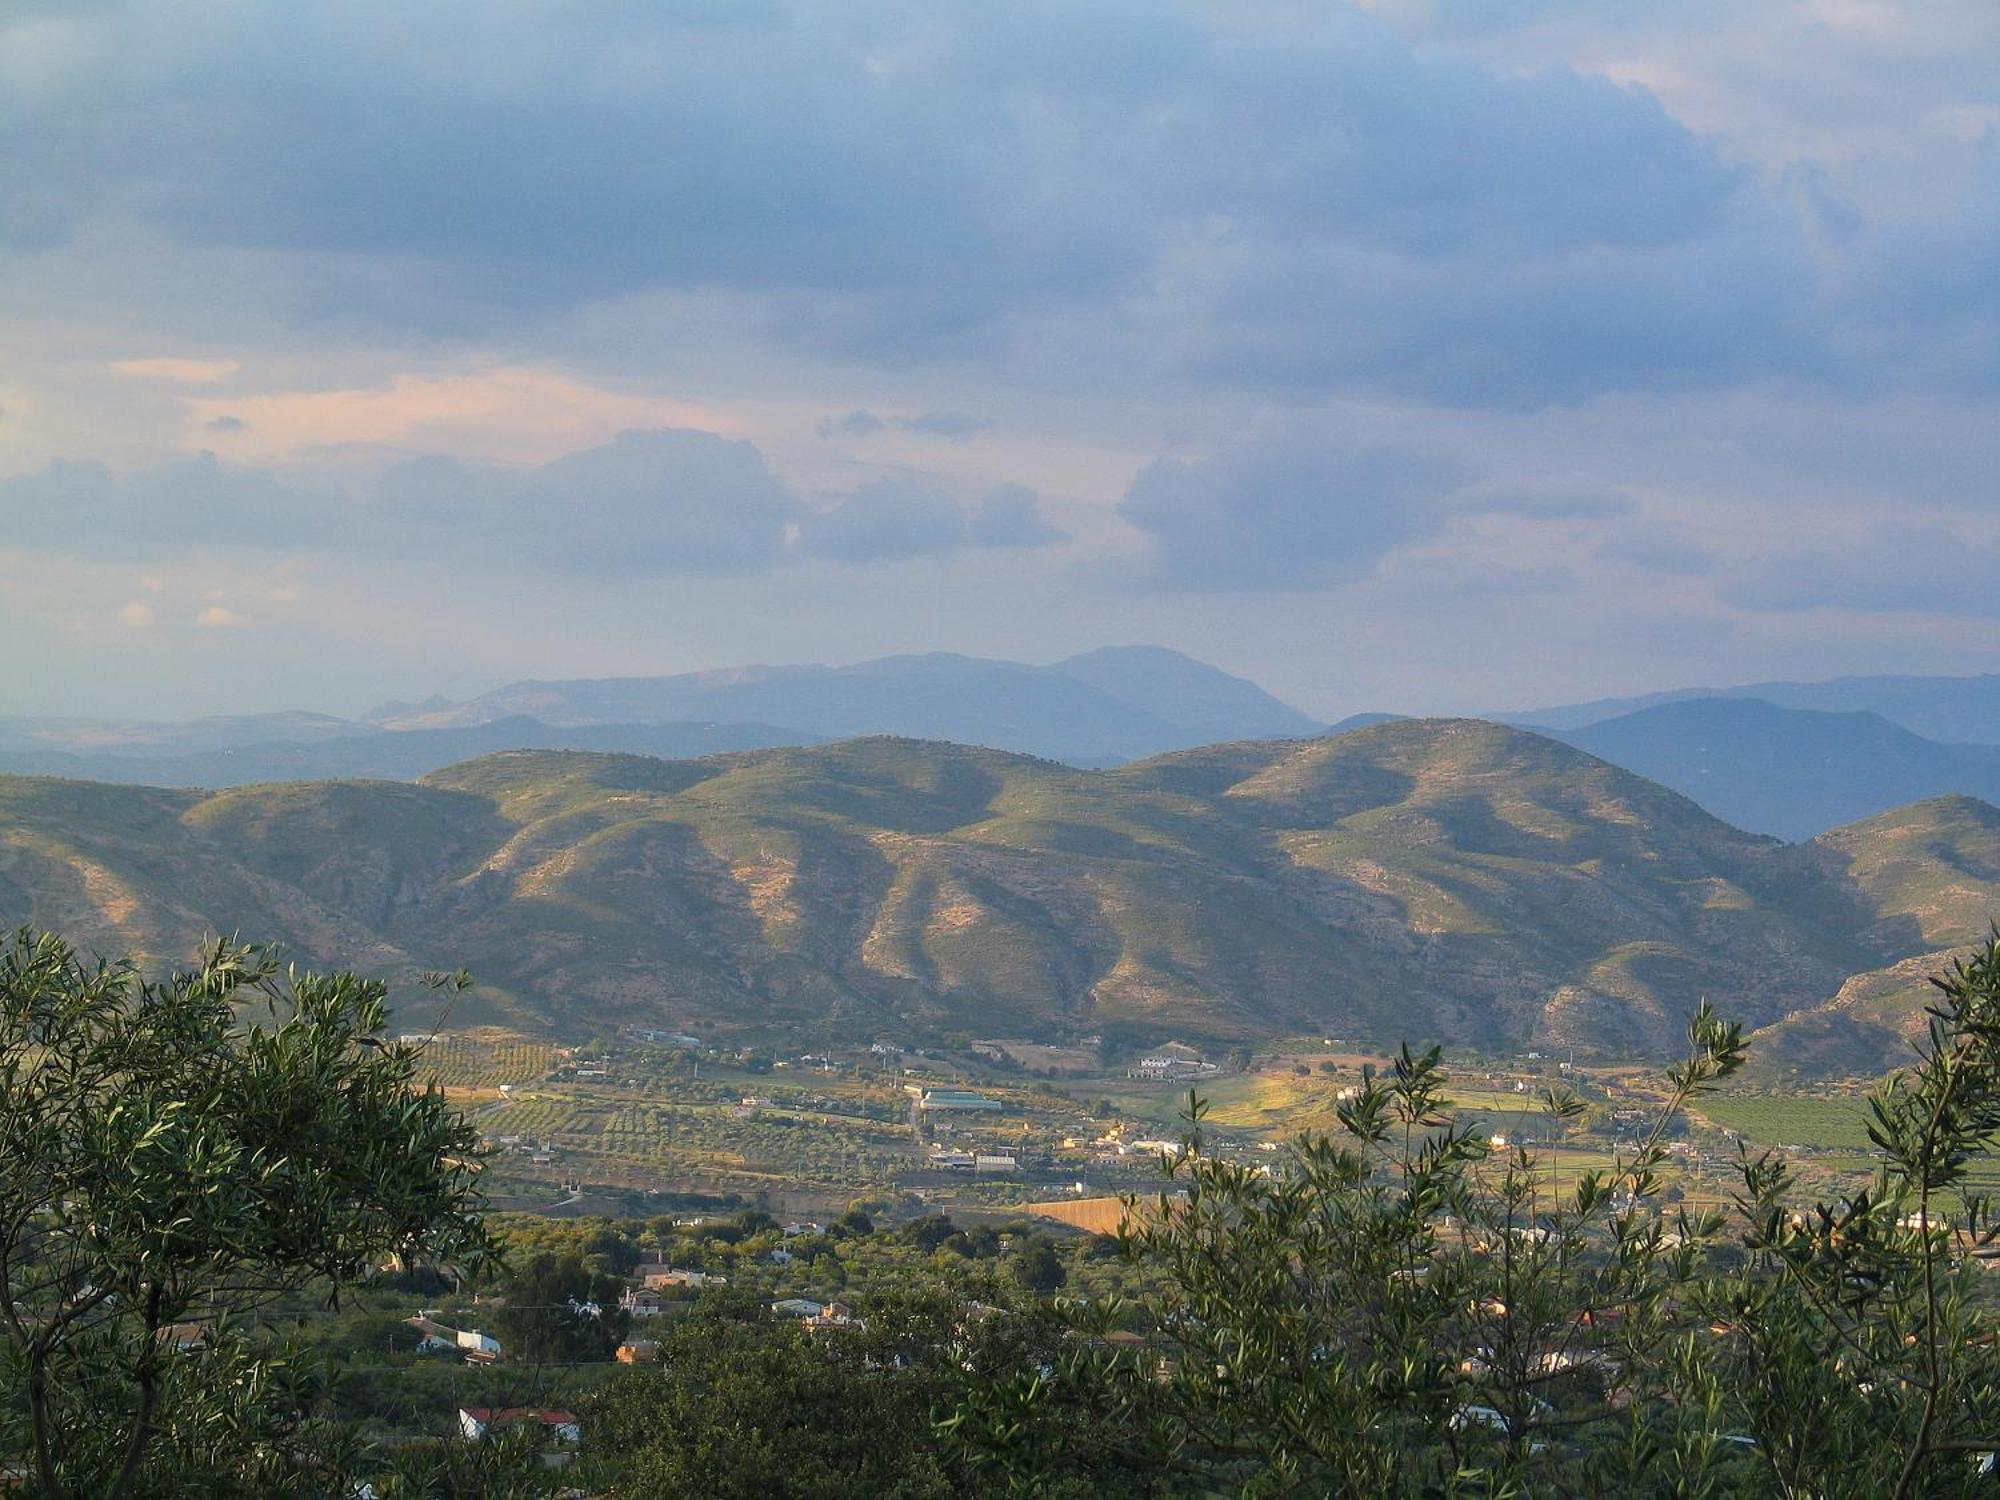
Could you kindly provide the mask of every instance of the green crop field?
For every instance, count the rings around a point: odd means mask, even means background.
[[[1867,1106],[1860,1097],[1843,1097],[1726,1095],[1702,1099],[1697,1112],[1715,1126],[1740,1132],[1751,1145],[1767,1147],[1792,1146],[1867,1152],[1871,1147],[1867,1134]]]

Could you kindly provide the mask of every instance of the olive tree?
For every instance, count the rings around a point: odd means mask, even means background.
[[[193,966],[154,981],[128,963],[89,962],[59,937],[22,930],[0,948],[0,1394],[6,1398],[0,1433],[32,1492],[46,1497],[313,1493],[340,1483],[338,1455],[313,1441],[311,1374],[252,1324],[276,1300],[323,1292],[332,1297],[392,1255],[480,1267],[492,1253],[479,1213],[477,1135],[419,1073],[419,1047],[385,1039],[386,987],[350,973],[302,973],[253,948],[215,942]]]
[[[2000,1460],[2000,1295],[1987,1268],[2000,1261],[2000,1206],[1987,1191],[2000,1134],[2000,937],[1940,975],[1916,1061],[1869,1096],[1869,1135],[1880,1162],[1869,1185],[1827,1199],[1811,1196],[1781,1153],[1743,1150],[1731,1199],[1699,1213],[1669,1201],[1664,1134],[1687,1105],[1741,1066],[1742,1037],[1703,1007],[1692,1020],[1688,1056],[1669,1071],[1652,1131],[1603,1169],[1558,1173],[1562,1133],[1583,1107],[1566,1093],[1545,1098],[1554,1146],[1500,1153],[1457,1118],[1437,1052],[1402,1055],[1340,1106],[1337,1132],[1305,1135],[1267,1171],[1206,1153],[1196,1099],[1184,1148],[1166,1163],[1170,1190],[1134,1209],[1124,1247],[1156,1280],[1134,1307],[1078,1307],[1072,1350],[1052,1369],[1007,1373],[968,1392],[945,1423],[967,1462],[1028,1494],[1065,1469],[1065,1412],[1091,1410],[1138,1487],[1253,1494],[1781,1496],[1816,1499],[1991,1494]]]

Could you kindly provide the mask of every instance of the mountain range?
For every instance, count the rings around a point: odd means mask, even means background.
[[[1920,736],[1874,712],[1786,709],[1753,697],[1679,699],[1576,729],[1547,731],[1579,748],[1675,789],[1736,825],[1796,841],[1916,800],[1962,793],[2000,804],[2000,745],[1946,745]]]
[[[222,787],[277,780],[377,777],[406,780],[492,750],[519,748],[606,750],[675,757],[873,734],[945,739],[1098,767],[1223,739],[1315,734],[1324,727],[1251,683],[1162,647],[1101,648],[1045,667],[947,654],[890,657],[849,666],[754,666],[662,677],[519,682],[469,700],[386,704],[358,720],[296,712],[206,718],[180,723],[121,720],[0,718],[0,772],[58,775],[128,783]]]
[[[522,681],[468,699],[386,704],[358,720],[300,711],[185,721],[0,719],[0,771],[136,784],[220,788],[274,781],[375,778],[410,781],[469,758],[506,749],[573,749],[677,758],[882,734],[976,745],[1100,769],[1210,743],[1337,732],[1395,719],[1391,713],[1359,713],[1326,727],[1250,682],[1156,645],[1098,649],[1045,666],[941,654],[890,657],[848,666],[753,666],[659,677]],[[1903,676],[1687,690],[1496,716],[1566,741],[1690,797],[1729,823],[1794,841],[1928,797],[1962,795],[2000,801],[2000,677],[1931,678]]]
[[[1676,793],[1550,738],[1480,720],[1398,720],[1313,739],[1219,743],[1093,771],[995,750],[883,737],[674,760],[574,751],[510,750],[439,770],[414,783],[311,781],[197,792],[37,778],[0,778],[0,921],[52,925],[101,950],[156,963],[185,953],[204,929],[285,941],[301,958],[393,973],[468,965],[481,980],[455,1016],[575,1037],[640,1022],[715,1036],[788,1042],[989,1035],[1228,1039],[1303,1034],[1655,1055],[1672,1047],[1699,996],[1830,1067],[1866,1069],[1900,1043],[1906,978],[1977,935],[2000,904],[2000,811],[1967,797],[1936,800],[1791,845],[1733,828]]]
[[[403,730],[466,726],[522,714],[559,726],[691,719],[780,723],[825,739],[880,734],[931,738],[1008,750],[1084,765],[1109,764],[1228,738],[1315,734],[1325,727],[1252,684],[1163,647],[1133,646],[1100,649],[1043,667],[943,653],[883,658],[850,666],[754,666],[673,676],[516,683],[462,703],[388,704],[367,717],[386,728]]]
[[[1501,721],[1539,729],[1574,730],[1644,709],[1692,699],[1755,698],[1780,708],[1829,713],[1872,713],[1925,738],[1946,742],[2000,745],[2000,674],[1941,676],[1903,675],[1847,676],[1818,682],[1770,681],[1722,688],[1700,687],[1493,715]]]

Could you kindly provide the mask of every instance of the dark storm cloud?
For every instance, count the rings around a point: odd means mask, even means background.
[[[1970,387],[2000,378],[1961,338],[1969,318],[1991,326],[1992,258],[1940,285],[1932,251],[1991,245],[1991,215],[1981,210],[1894,242],[1855,231],[1865,275],[1830,282],[1807,250],[1795,193],[1735,167],[1644,92],[1558,67],[1512,72],[1412,43],[1355,11],[1286,22],[1149,0],[1017,5],[499,8],[457,0],[415,7],[378,1],[336,8],[126,6],[69,22],[77,65],[50,64],[0,106],[16,148],[0,159],[0,235],[42,247],[129,222],[190,247],[250,247],[298,259],[289,314],[413,318],[460,330],[586,299],[665,290],[741,295],[754,337],[881,360],[964,356],[996,342],[1011,319],[1043,319],[1132,379],[1167,371],[1245,387],[1371,388],[1462,404],[1518,408],[1789,376],[1850,382],[1862,354],[1887,350],[1890,369]],[[1890,314],[1907,283],[1936,315],[1903,329]],[[934,413],[909,419],[914,429],[949,436]]]

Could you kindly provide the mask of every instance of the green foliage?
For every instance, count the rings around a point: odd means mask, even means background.
[[[1078,1406],[1103,1414],[1140,1485],[1167,1481],[1175,1493],[1427,1495],[1942,1496],[1991,1492],[1982,1467],[2000,1448],[2000,1358],[1982,1266],[2000,1257],[2000,1215],[1974,1175],[2000,1139],[2000,937],[1940,978],[1921,1062],[1870,1100],[1868,1135],[1883,1160],[1869,1188],[1830,1202],[1802,1202],[1782,1157],[1744,1154],[1731,1208],[1697,1214],[1664,1208],[1664,1138],[1680,1112],[1742,1066],[1740,1033],[1703,1008],[1652,1129],[1608,1170],[1558,1176],[1562,1137],[1586,1106],[1562,1090],[1542,1101],[1558,1135],[1548,1152],[1494,1154],[1452,1114],[1438,1054],[1405,1052],[1341,1106],[1338,1133],[1300,1137],[1283,1168],[1268,1174],[1203,1155],[1203,1103],[1194,1100],[1173,1183],[1125,1237],[1124,1251],[1161,1278],[1137,1309],[1146,1334],[1138,1349],[1106,1356],[1102,1307],[1077,1315],[1078,1342],[1048,1378],[999,1380],[965,1398],[948,1430],[1027,1493],[1056,1457],[1049,1433]]]
[[[258,950],[215,944],[197,966],[155,984],[125,966],[85,963],[59,938],[22,931],[0,953],[0,1373],[7,1450],[28,1455],[32,1489],[45,1496],[307,1494],[326,1471],[313,1443],[314,1376],[255,1331],[250,1319],[277,1298],[353,1284],[389,1254],[479,1265],[490,1255],[476,1190],[475,1136],[435,1089],[418,1086],[418,1049],[384,1041],[384,987],[351,975],[281,971]],[[235,1006],[265,1018],[239,1026]]]
[[[761,1500],[777,1496],[835,1500],[878,1496],[920,1500],[952,1494],[929,1419],[932,1394],[918,1368],[894,1363],[898,1356],[915,1356],[929,1372],[939,1363],[932,1340],[949,1340],[949,1328],[837,1331],[817,1339],[796,1326],[702,1316],[672,1328],[660,1345],[657,1365],[614,1382],[585,1408],[586,1445],[621,1455],[617,1476],[621,1492],[636,1498],[712,1496],[716,1500]]]
[[[493,1329],[509,1359],[517,1364],[570,1363],[609,1359],[626,1334],[630,1317],[617,1306],[625,1284],[607,1271],[591,1271],[580,1255],[557,1256],[544,1253],[511,1266],[504,1283],[504,1301],[492,1312]]]

